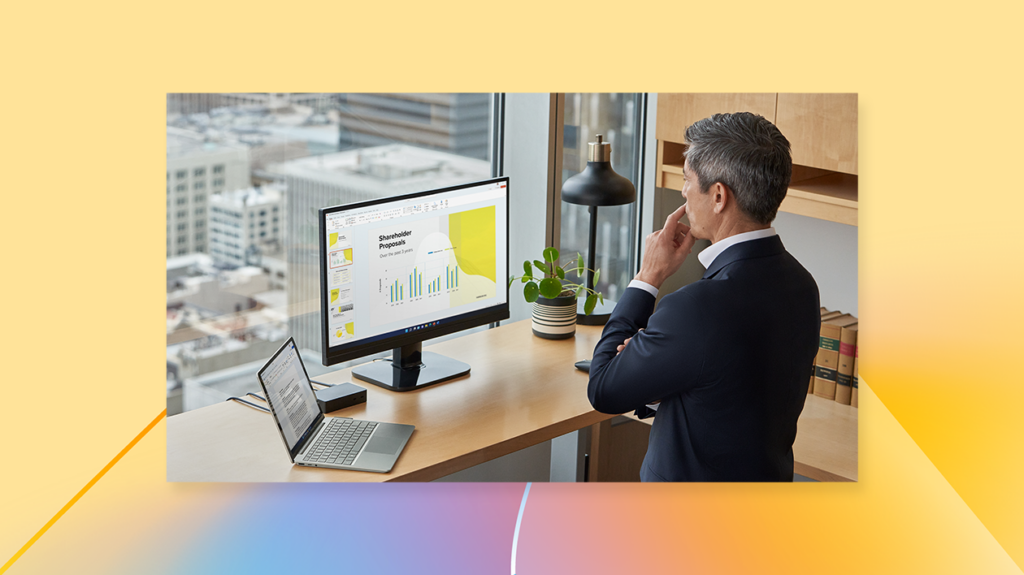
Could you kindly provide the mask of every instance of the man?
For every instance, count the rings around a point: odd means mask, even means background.
[[[602,413],[649,412],[645,405],[659,403],[641,473],[642,481],[793,481],[793,444],[818,344],[820,321],[818,289],[812,276],[786,251],[771,224],[787,191],[792,169],[789,142],[769,120],[751,113],[719,114],[692,124],[686,131],[687,149],[684,166],[683,206],[668,217],[663,229],[647,236],[641,268],[614,309],[593,355],[588,390],[589,401]],[[697,256],[707,269],[702,279],[665,296],[654,313],[657,290],[683,263],[697,239],[709,239],[713,244]],[[685,212],[690,226],[678,222]]]

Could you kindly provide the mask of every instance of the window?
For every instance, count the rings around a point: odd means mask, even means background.
[[[187,249],[180,249],[177,251],[177,255],[181,256],[182,255],[186,255],[187,253]]]
[[[187,229],[187,224],[181,223],[177,225],[177,230],[179,231],[183,231]]]
[[[183,197],[178,197],[176,201],[176,205],[180,206],[186,204],[188,200],[187,197],[181,196]]]
[[[186,236],[178,236],[177,240],[177,244],[182,244],[186,243],[187,239]]]
[[[492,138],[497,138],[495,119],[502,117],[500,107],[492,112],[496,99],[490,94],[318,94],[312,95],[272,94],[203,94],[227,109],[239,126],[265,125],[289,130],[296,115],[309,113],[310,101],[316,101],[311,125],[329,123],[333,138],[295,142],[271,160],[305,175],[292,189],[282,190],[279,201],[251,206],[234,206],[219,196],[204,197],[199,195],[230,190],[226,177],[231,166],[232,186],[247,187],[253,175],[241,154],[243,144],[222,144],[213,140],[183,169],[164,167],[172,174],[171,187],[184,186],[180,191],[188,195],[187,204],[171,204],[170,215],[187,207],[190,220],[186,246],[192,252],[196,243],[217,247],[209,250],[226,269],[245,263],[244,247],[272,237],[278,240],[271,257],[281,261],[289,286],[284,297],[289,309],[307,309],[298,304],[318,299],[319,284],[318,269],[310,255],[317,243],[317,208],[329,205],[382,198],[409,191],[404,184],[410,174],[399,173],[406,164],[387,157],[372,158],[362,155],[365,174],[350,174],[322,168],[334,160],[352,161],[365,148],[381,149],[382,132],[395,156],[411,155],[416,166],[437,164],[444,167],[415,174],[423,191],[491,178],[498,163],[490,158]],[[320,311],[301,312],[289,318],[271,314],[259,318],[270,329],[246,331],[255,340],[243,344],[268,347],[273,342],[262,338],[292,335],[304,352],[319,353]],[[175,114],[175,126],[209,136],[215,129],[227,136],[222,141],[243,142],[245,134],[230,124],[218,126],[204,125],[201,117]],[[168,341],[190,341],[168,346],[168,357],[175,358],[178,345],[190,352],[191,337],[168,337]],[[216,321],[216,313],[234,314],[234,304],[228,309],[203,310],[204,320]],[[270,100],[294,104],[288,114],[279,116]],[[209,205],[209,235],[202,226],[204,218],[196,209]],[[216,381],[217,372],[198,374],[206,381]],[[211,280],[221,279],[222,271],[207,270]],[[210,383],[211,402],[222,389]],[[227,290],[231,279],[225,277],[223,282],[211,281]],[[215,355],[225,350],[205,349],[204,354]],[[234,367],[219,359],[208,364]],[[392,130],[396,122],[403,126],[402,132]],[[172,245],[180,232],[172,230]],[[444,118],[440,127],[434,119]],[[262,226],[258,213],[264,211]],[[373,186],[363,185],[372,178]],[[202,232],[204,240],[195,239]]]
[[[201,208],[197,208],[194,210],[194,214],[197,216],[201,216],[203,215],[205,211],[204,209],[200,207]]]
[[[176,179],[182,179],[186,178],[188,173],[187,170],[177,170],[175,175]]]
[[[187,184],[177,184],[174,189],[178,192],[183,192],[187,190],[188,188]]]
[[[185,210],[181,210],[177,212],[177,216],[179,219],[183,219],[187,217],[187,211]]]
[[[261,210],[259,213],[259,214],[261,217],[265,217],[266,215],[266,210]]]
[[[197,242],[201,242],[203,241],[205,237],[203,233],[198,233],[194,235]]]
[[[611,143],[612,154],[611,163],[616,173],[631,180],[636,187],[638,180],[637,152],[642,131],[639,127],[642,94],[610,94],[572,93],[565,96],[562,182],[582,171],[587,165],[589,142],[595,142],[597,134],[603,134],[605,142]],[[627,205],[600,207],[598,211],[595,266],[600,270],[599,284],[595,287],[606,299],[617,300],[634,275],[636,247],[636,202]],[[589,207],[562,202],[560,246],[564,258],[579,252],[587,262],[590,220]]]

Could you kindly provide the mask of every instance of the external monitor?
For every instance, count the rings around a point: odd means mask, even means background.
[[[393,349],[393,362],[373,362],[352,368],[353,377],[396,391],[408,391],[464,375],[471,369],[466,362],[422,350],[422,341],[508,318],[508,177],[321,209],[319,213],[319,235],[321,302],[321,339],[324,365],[330,365]]]

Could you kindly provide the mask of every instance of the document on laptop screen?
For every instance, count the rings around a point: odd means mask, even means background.
[[[303,370],[293,342],[275,360],[264,375],[264,382],[268,396],[268,400],[272,405],[286,440],[289,450],[293,448],[298,440],[309,426],[319,412],[315,396]]]

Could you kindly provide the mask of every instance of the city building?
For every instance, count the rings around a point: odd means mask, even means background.
[[[492,95],[483,93],[465,94],[338,94],[335,101],[340,121],[340,146],[341,150],[377,146],[398,142],[403,142],[421,147],[447,151],[455,154],[484,160],[488,160],[491,124],[490,109]]]
[[[209,199],[209,252],[215,262],[229,266],[260,265],[263,253],[276,253],[280,251],[284,222],[282,190],[273,185],[257,187],[222,192],[211,195]]]
[[[248,151],[244,145],[225,142],[208,142],[201,134],[167,126],[167,171],[166,258],[207,251],[208,245],[207,214],[210,194],[249,187],[249,161]]]

